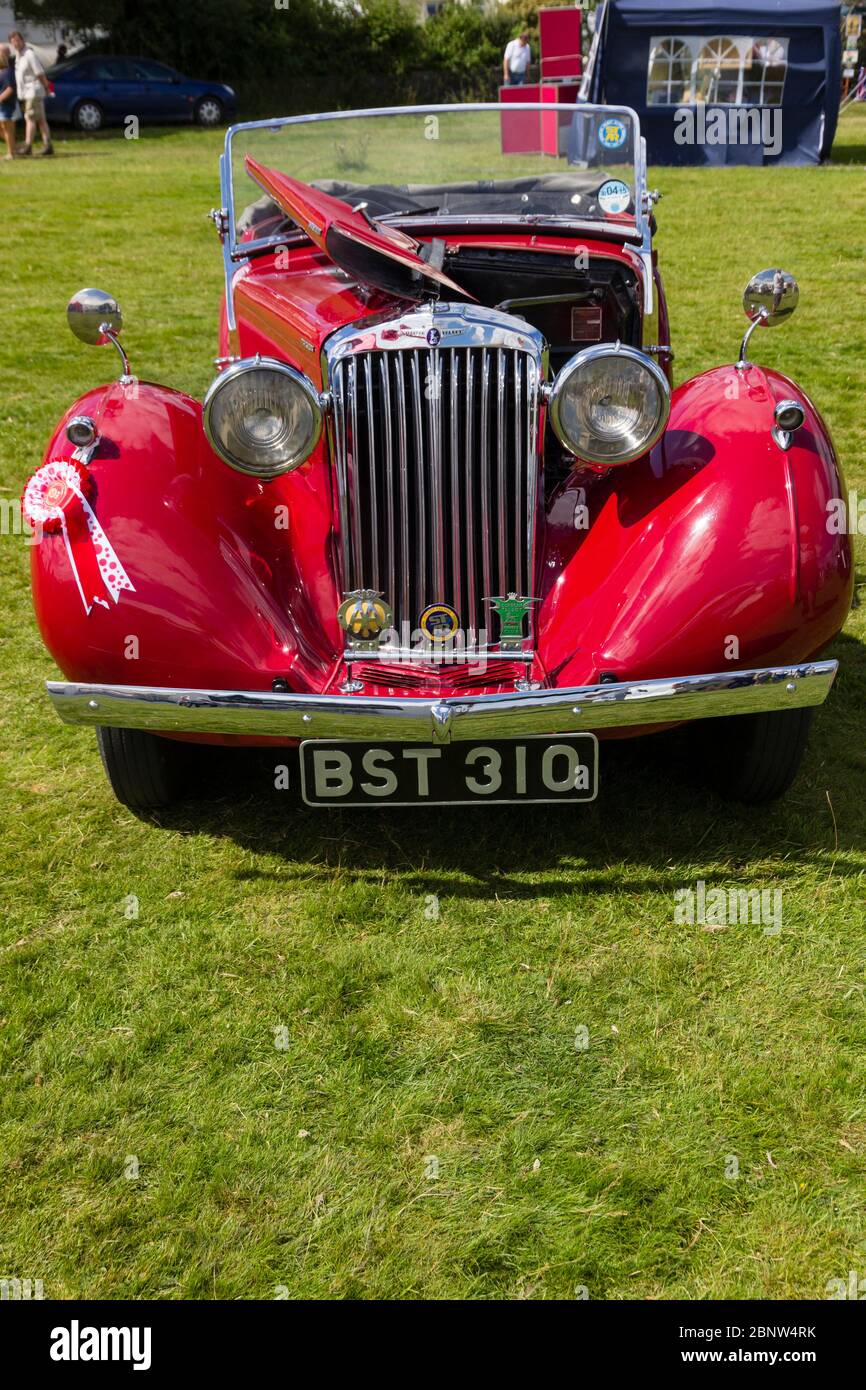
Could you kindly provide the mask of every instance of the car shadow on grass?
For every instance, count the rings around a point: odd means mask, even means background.
[[[566,805],[494,805],[339,809],[307,807],[300,798],[297,750],[201,750],[199,799],[147,817],[156,825],[184,834],[225,837],[258,854],[277,855],[284,863],[273,868],[254,865],[238,874],[239,879],[285,878],[287,870],[307,882],[328,879],[338,867],[342,876],[369,882],[385,873],[398,877],[413,891],[433,893],[447,878],[449,895],[487,897],[493,892],[528,898],[584,891],[605,891],[623,883],[623,865],[652,871],[644,879],[628,872],[628,891],[679,886],[684,864],[719,865],[727,883],[737,883],[739,862],[753,880],[756,861],[771,860],[773,880],[802,876],[804,866],[821,864],[840,878],[866,872],[866,804],[863,793],[866,770],[866,645],[844,634],[833,646],[843,669],[826,706],[818,711],[803,769],[786,798],[767,806],[747,807],[726,800],[707,788],[692,729],[682,728],[639,739],[609,740],[600,744],[601,787],[596,802]],[[276,769],[288,767],[289,788],[276,790]],[[522,878],[544,873],[543,885]]]

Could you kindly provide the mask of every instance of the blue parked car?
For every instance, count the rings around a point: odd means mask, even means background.
[[[235,91],[223,84],[189,79],[161,62],[150,59],[94,55],[71,58],[49,70],[47,74],[54,87],[54,98],[46,104],[50,122],[70,124],[82,131],[91,133],[131,115],[137,116],[141,122],[165,123],[191,120],[209,129],[234,118],[236,111]]]

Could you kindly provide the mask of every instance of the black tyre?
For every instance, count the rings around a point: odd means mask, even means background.
[[[104,123],[104,112],[99,103],[90,99],[84,99],[75,107],[72,118],[75,128],[86,133],[94,133],[100,130]]]
[[[705,728],[706,743],[711,755],[712,779],[715,789],[726,798],[748,804],[762,804],[778,799],[790,788],[802,764],[814,713],[813,707],[707,721]]]
[[[195,106],[195,122],[204,128],[213,128],[223,123],[224,119],[224,108],[222,103],[217,97],[208,95],[200,99]]]
[[[149,810],[168,806],[182,796],[189,785],[190,751],[187,745],[142,731],[101,726],[96,729],[97,743],[106,774],[117,799],[132,810]]]

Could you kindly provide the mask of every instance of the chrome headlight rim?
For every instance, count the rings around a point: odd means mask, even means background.
[[[615,467],[630,463],[644,456],[658,442],[666,428],[670,417],[671,393],[669,381],[659,364],[640,349],[617,342],[590,345],[576,353],[559,372],[551,384],[548,400],[548,407],[551,426],[559,442],[574,456],[600,467]],[[648,371],[658,387],[660,405],[658,417],[652,430],[635,450],[627,450],[613,457],[599,454],[595,457],[585,450],[576,451],[563,430],[560,409],[566,387],[572,376],[591,362],[603,358],[625,358],[635,362]]]
[[[252,357],[240,359],[226,367],[212,382],[204,398],[202,421],[205,434],[212,448],[229,466],[246,476],[268,481],[299,468],[311,456],[321,438],[324,426],[323,398],[312,382],[299,370],[280,360],[257,354]],[[303,390],[312,411],[313,425],[309,447],[303,455],[288,462],[275,463],[271,468],[253,466],[237,458],[226,449],[213,427],[212,419],[213,405],[225,388],[242,377],[258,370],[269,370],[284,376]]]

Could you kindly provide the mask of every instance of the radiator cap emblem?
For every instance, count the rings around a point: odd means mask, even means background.
[[[521,651],[524,637],[523,624],[532,604],[539,601],[535,598],[520,596],[512,592],[504,596],[493,596],[486,600],[498,615],[500,624],[499,643],[502,651]]]
[[[420,615],[419,626],[422,632],[432,644],[441,644],[449,641],[460,631],[460,619],[458,614],[452,606],[442,603],[436,603],[427,606]]]
[[[345,593],[337,613],[338,622],[347,634],[349,646],[353,651],[374,651],[378,647],[381,637],[393,625],[393,611],[380,592],[370,589],[361,589]]]

